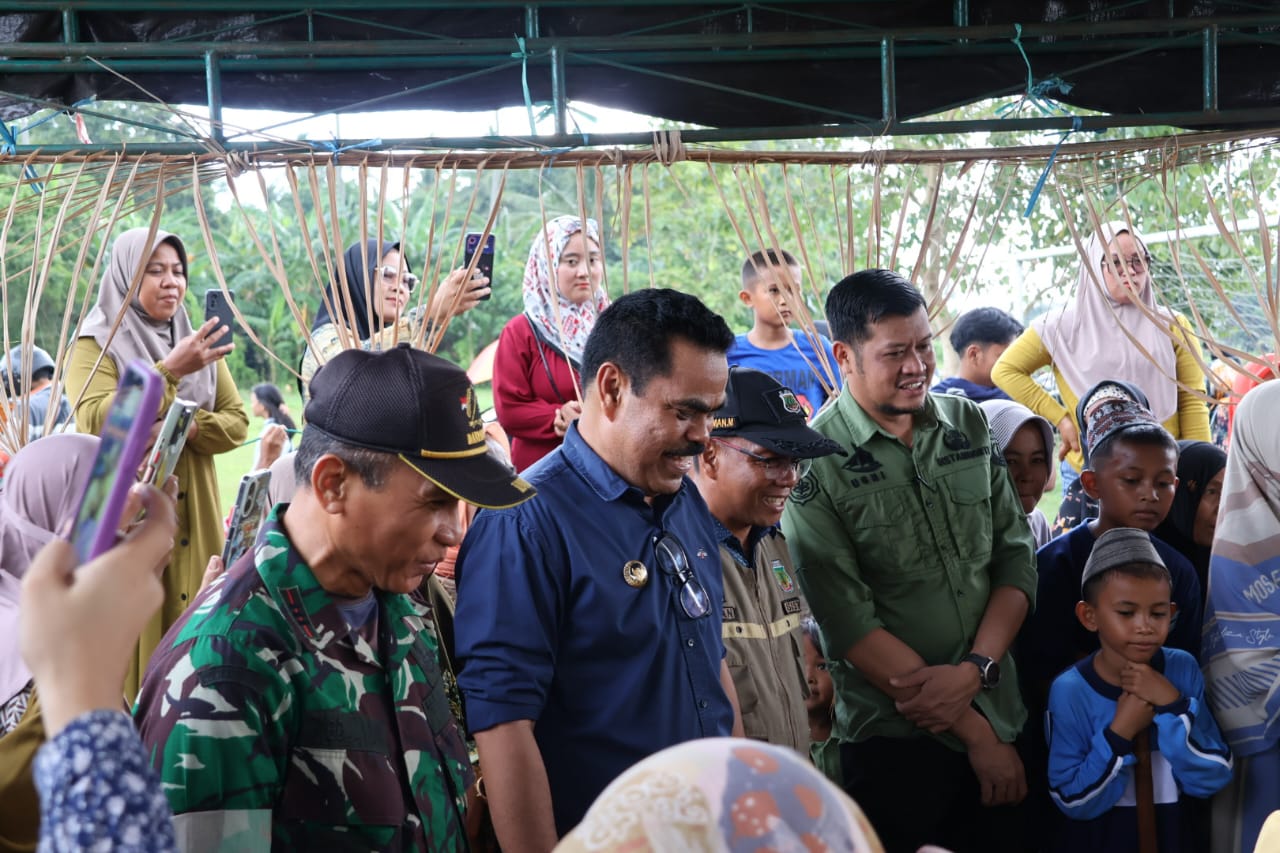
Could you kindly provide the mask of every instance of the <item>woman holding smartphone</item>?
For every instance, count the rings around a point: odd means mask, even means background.
[[[465,267],[454,270],[440,283],[425,311],[404,311],[418,282],[401,250],[401,243],[370,239],[347,247],[341,260],[346,286],[338,275],[329,287],[311,328],[311,344],[305,351],[300,369],[300,393],[304,401],[308,400],[310,379],[319,367],[346,347],[338,323],[346,332],[346,337],[366,350],[387,349],[401,342],[412,342],[421,324],[461,315],[489,296],[489,279],[479,274],[467,280]]]
[[[521,472],[560,445],[570,423],[581,413],[578,371],[586,341],[599,313],[610,303],[601,285],[604,269],[597,222],[571,215],[554,218],[534,237],[523,281],[524,312],[509,321],[500,336],[493,369],[493,392],[498,421],[510,439],[512,461]]]
[[[76,404],[77,429],[95,434],[101,431],[121,374],[129,362],[139,358],[153,365],[166,382],[157,413],[155,431],[176,396],[197,403],[197,410],[175,472],[178,482],[178,529],[172,558],[163,578],[166,592],[162,609],[143,632],[126,683],[127,696],[135,695],[149,656],[165,632],[197,594],[209,556],[221,553],[224,537],[213,456],[237,448],[246,438],[249,419],[224,358],[235,345],[214,346],[224,331],[214,319],[194,329],[182,302],[188,286],[188,262],[184,245],[177,236],[160,230],[148,241],[149,228],[134,228],[120,235],[114,243],[96,303],[82,325],[67,368],[68,395]]]

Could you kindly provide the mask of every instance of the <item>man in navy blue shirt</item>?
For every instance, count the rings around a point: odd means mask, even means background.
[[[728,371],[725,353],[734,339],[725,322],[692,296],[668,289],[647,289],[622,296],[600,316],[583,351],[584,410],[561,446],[525,473],[540,494],[521,508],[479,513],[458,556],[456,636],[467,722],[479,749],[484,785],[497,837],[505,853],[549,850],[578,823],[597,795],[628,767],[662,748],[691,739],[742,733],[733,686],[724,658],[718,537],[705,503],[686,475],[710,438],[711,416],[724,402]]]

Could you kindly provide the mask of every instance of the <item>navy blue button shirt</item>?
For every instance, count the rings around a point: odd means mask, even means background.
[[[723,586],[712,517],[694,485],[686,478],[677,494],[656,497],[651,506],[586,444],[574,424],[561,447],[532,467],[525,476],[539,491],[535,498],[511,509],[480,512],[468,532],[457,562],[456,640],[468,728],[473,734],[509,721],[532,720],[549,781],[558,833],[563,836],[579,822],[598,794],[627,768],[665,747],[692,739],[732,734],[733,710],[719,679],[724,652],[720,608]],[[659,569],[653,546],[664,531],[673,533],[687,549],[693,570],[712,602],[707,615],[690,620],[677,599],[677,581]],[[636,559],[648,569],[647,583],[638,589],[625,583],[622,567]]]

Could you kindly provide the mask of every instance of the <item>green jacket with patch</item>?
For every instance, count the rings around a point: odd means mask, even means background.
[[[980,407],[964,398],[930,394],[915,421],[911,448],[878,426],[860,407],[846,388],[834,405],[829,405],[813,420],[812,427],[849,449],[849,457],[821,457],[792,493],[782,521],[795,561],[798,579],[820,629],[836,693],[835,737],[854,742],[874,737],[917,737],[925,733],[896,711],[892,699],[860,675],[844,655],[873,629],[882,628],[918,652],[927,665],[958,664],[970,651],[993,589],[1014,586],[1034,605],[1036,578],[1032,535],[1004,463]],[[1002,678],[996,689],[980,691],[974,701],[1001,741],[1012,742],[1026,719],[1010,654],[1001,659]],[[939,739],[959,750],[961,741],[946,732]]]

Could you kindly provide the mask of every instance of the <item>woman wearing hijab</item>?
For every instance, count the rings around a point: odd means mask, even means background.
[[[1196,570],[1202,589],[1206,589],[1211,549],[1218,516],[1228,454],[1211,442],[1195,441],[1180,441],[1177,471],[1178,483],[1169,513],[1164,521],[1153,531],[1153,535],[1175,548],[1190,560]]]
[[[96,436],[71,433],[55,434],[26,446],[14,455],[7,469],[5,489],[0,494],[0,851],[28,851],[36,849],[40,812],[32,777],[32,760],[44,737],[42,715],[32,685],[32,676],[19,654],[18,627],[20,581],[37,552],[54,537],[55,531],[72,519],[91,472],[99,441]]]
[[[437,324],[446,318],[463,314],[489,295],[489,279],[479,274],[468,280],[465,267],[453,271],[439,284],[426,311],[404,311],[418,282],[401,250],[401,243],[369,239],[347,246],[341,259],[342,269],[325,291],[325,297],[312,325],[311,343],[302,357],[299,389],[304,402],[308,399],[310,379],[321,365],[348,346],[344,337],[367,350],[388,349],[400,342],[412,342],[421,324],[435,316]]]
[[[1055,425],[1062,439],[1060,454],[1070,465],[1063,475],[1078,473],[1082,468],[1081,442],[1075,413],[1079,394],[1103,380],[1123,380],[1139,388],[1149,400],[1152,413],[1175,438],[1207,441],[1211,439],[1207,409],[1194,391],[1204,387],[1204,375],[1196,356],[1194,338],[1185,319],[1157,306],[1150,274],[1151,258],[1139,234],[1126,222],[1107,223],[1086,242],[1084,261],[1079,270],[1074,300],[1068,307],[1044,313],[1006,350],[992,370],[992,380],[1014,399]],[[1044,366],[1052,367],[1062,402],[1055,401],[1031,376]],[[1060,514],[1053,533],[1060,533],[1084,520]],[[1073,476],[1065,497],[1083,489]]]
[[[1232,783],[1214,799],[1212,824],[1214,853],[1250,853],[1266,817],[1280,806],[1280,694],[1274,689],[1280,674],[1280,431],[1275,430],[1275,413],[1280,410],[1280,381],[1272,380],[1251,391],[1238,406],[1211,555],[1202,657],[1209,705],[1238,762]]]
[[[786,748],[741,738],[710,738],[686,742],[656,753],[626,771],[602,792],[581,822],[555,848],[556,853],[619,853],[637,851],[696,851],[700,853],[734,853],[765,850],[823,850],[850,853],[884,853],[880,840],[858,806],[800,755]]]
[[[533,240],[523,280],[524,312],[508,322],[500,336],[493,367],[494,403],[498,420],[511,441],[512,462],[522,472],[557,447],[580,410],[578,371],[586,341],[598,315],[610,303],[601,285],[604,270],[597,222],[575,216],[562,216],[549,221]]]
[[[178,482],[178,531],[172,560],[164,575],[166,599],[159,614],[141,635],[138,657],[125,684],[131,699],[153,649],[198,591],[208,559],[222,551],[224,536],[213,455],[233,450],[246,440],[248,420],[240,395],[224,359],[233,346],[213,346],[222,333],[215,318],[194,331],[183,304],[189,273],[185,246],[177,236],[160,230],[148,241],[148,228],[136,228],[123,233],[115,240],[96,304],[83,323],[67,369],[68,396],[77,402],[75,418],[79,431],[99,434],[115,395],[118,380],[130,362],[138,359],[152,365],[165,380],[159,410],[147,415],[156,421],[153,433],[176,396],[199,405],[175,471]],[[133,297],[128,296],[135,279],[139,280]]]

